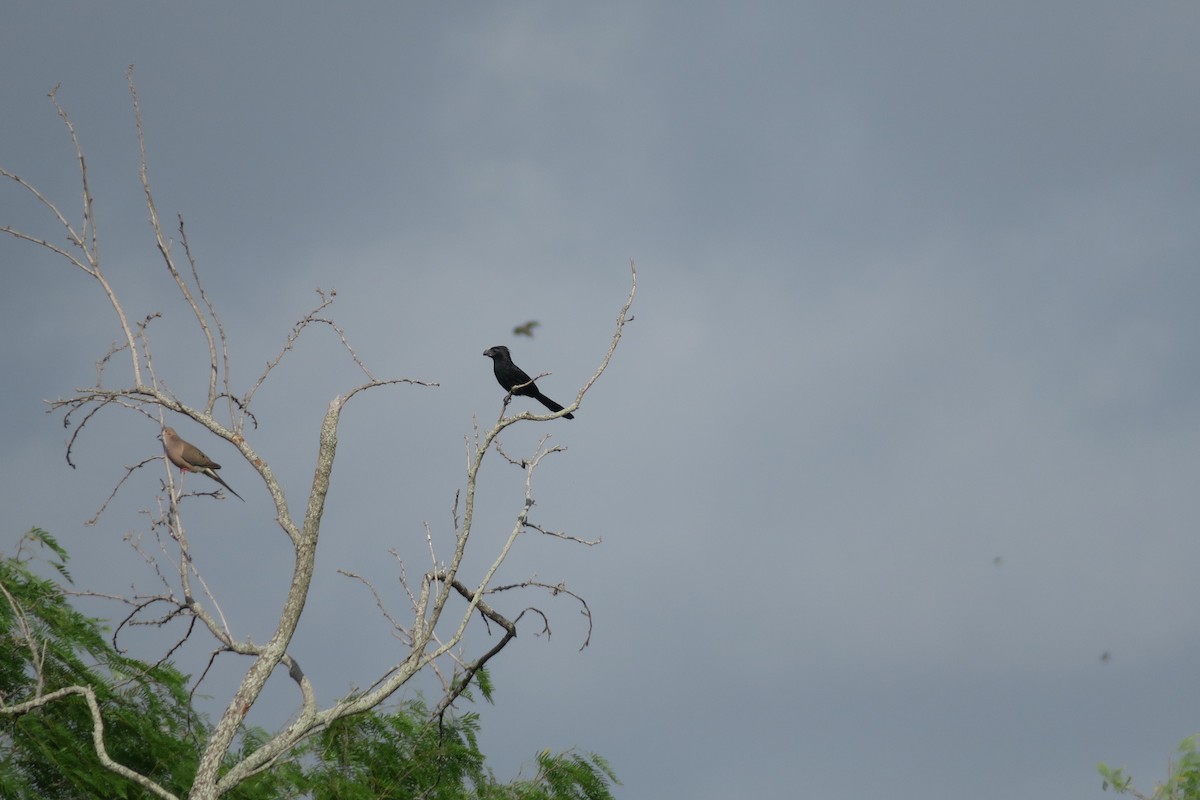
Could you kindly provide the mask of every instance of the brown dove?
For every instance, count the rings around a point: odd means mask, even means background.
[[[244,500],[214,471],[220,469],[220,465],[210,459],[198,448],[181,438],[172,427],[165,427],[160,437],[162,441],[164,450],[169,460],[183,472],[195,472],[204,474],[217,482],[240,500]]]

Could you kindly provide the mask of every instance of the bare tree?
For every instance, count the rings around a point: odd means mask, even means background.
[[[430,564],[416,580],[400,575],[410,605],[404,623],[364,577],[342,573],[363,582],[405,646],[404,657],[382,671],[367,689],[353,692],[325,707],[318,706],[315,688],[288,649],[301,620],[311,583],[324,506],[337,448],[340,416],[349,399],[362,392],[398,384],[432,387],[438,384],[406,378],[377,378],[355,352],[344,330],[323,314],[335,300],[336,292],[319,292],[319,304],[297,322],[278,353],[253,384],[239,394],[229,380],[229,344],[214,302],[204,288],[180,215],[177,246],[162,224],[151,190],[138,94],[130,72],[127,76],[135,118],[142,188],[160,261],[195,318],[209,350],[207,392],[198,402],[188,402],[173,393],[156,372],[149,331],[160,313],[132,321],[102,269],[87,164],[73,123],[52,90],[50,97],[69,134],[78,160],[83,202],[80,223],[72,222],[49,198],[16,174],[0,168],[0,176],[17,184],[45,208],[66,234],[65,246],[5,225],[0,231],[50,251],[99,284],[118,321],[123,336],[99,359],[95,385],[49,403],[72,431],[66,454],[69,464],[78,436],[100,411],[114,408],[145,415],[164,426],[166,411],[184,415],[234,446],[262,479],[275,506],[277,523],[294,549],[292,576],[273,634],[262,644],[235,638],[220,606],[191,560],[180,499],[169,465],[155,457],[128,469],[117,482],[109,501],[138,468],[164,463],[166,496],[151,524],[162,546],[158,556],[146,553],[161,587],[153,593],[113,598],[130,606],[123,625],[186,620],[184,640],[199,628],[215,638],[214,656],[233,654],[246,659],[246,671],[206,742],[189,798],[217,798],[251,776],[281,762],[300,742],[342,717],[376,708],[422,670],[434,669],[441,678],[445,693],[434,709],[434,716],[442,714],[479,672],[514,637],[521,617],[530,612],[545,629],[547,616],[534,607],[509,620],[492,599],[504,591],[537,590],[574,597],[591,623],[586,603],[564,585],[528,580],[515,585],[495,586],[492,580],[525,529],[589,545],[593,542],[544,528],[530,519],[535,474],[546,457],[559,451],[543,437],[532,454],[518,459],[502,450],[497,436],[516,423],[547,420],[575,410],[606,369],[622,334],[636,290],[636,266],[631,263],[631,284],[606,352],[569,407],[557,415],[507,414],[508,397],[496,422],[485,430],[478,425],[468,439],[465,484],[454,499],[454,552],[438,555],[431,530],[425,528]],[[330,400],[319,431],[314,478],[299,522],[273,470],[246,435],[255,428],[254,397],[303,333],[321,325],[335,334],[366,380]],[[469,577],[461,571],[475,522],[477,485],[484,458],[491,452],[525,471],[524,502],[509,531],[481,574]],[[246,715],[258,700],[269,677],[280,667],[286,669],[297,690],[297,705],[290,721],[259,747],[224,770]],[[161,798],[176,797],[150,778],[113,761],[104,750],[102,716],[90,686],[74,686],[51,692],[38,691],[29,702],[7,705],[0,698],[0,714],[20,714],[70,695],[84,695],[92,712],[94,747],[103,764]],[[461,653],[469,624],[476,616],[503,632],[495,645],[471,659]],[[164,660],[182,644],[182,639],[164,647]]]

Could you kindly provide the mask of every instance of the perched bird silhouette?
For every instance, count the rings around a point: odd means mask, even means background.
[[[195,472],[204,474],[217,482],[240,500],[244,502],[243,498],[226,483],[216,472],[220,467],[219,463],[214,462],[195,446],[181,438],[172,427],[165,427],[159,437],[162,441],[164,450],[169,460],[183,472]]]
[[[513,332],[514,335],[523,335],[532,338],[533,336],[533,329],[540,324],[537,320],[529,320],[525,324],[514,327]]]
[[[563,411],[563,406],[552,400],[540,392],[531,377],[513,363],[509,350],[506,346],[493,346],[484,351],[483,355],[493,359],[495,377],[502,387],[513,394],[531,397],[537,400],[553,412]],[[563,416],[567,419],[574,419],[573,414],[568,413]]]

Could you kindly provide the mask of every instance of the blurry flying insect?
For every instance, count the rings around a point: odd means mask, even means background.
[[[541,323],[535,320],[531,320],[523,324],[513,328],[513,334],[526,336],[532,338],[533,336],[533,329]]]

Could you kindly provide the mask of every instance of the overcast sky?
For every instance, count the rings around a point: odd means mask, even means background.
[[[376,375],[437,381],[441,386],[380,389],[347,405],[311,604],[293,648],[326,702],[370,681],[400,652],[366,592],[336,569],[367,575],[404,610],[392,548],[413,576],[425,568],[425,521],[446,553],[472,418],[495,420],[501,397],[482,349],[505,343],[548,395],[567,403],[602,359],[636,259],[641,290],[613,364],[572,420],[525,426],[505,436],[506,449],[526,453],[541,432],[569,449],[546,462],[536,487],[538,523],[604,542],[591,549],[527,535],[499,579],[562,581],[589,601],[596,625],[588,648],[577,608],[562,598],[505,598],[510,614],[531,603],[551,614],[549,642],[530,625],[494,665],[496,706],[483,708],[483,748],[500,777],[513,777],[541,748],[593,750],[611,760],[629,797],[1101,798],[1098,760],[1126,766],[1149,788],[1179,740],[1200,730],[1200,313],[1200,7],[1194,2],[1016,2],[982,5],[933,0],[913,3],[8,4],[0,53],[0,164],[26,177],[78,219],[78,176],[68,136],[45,95],[57,82],[89,159],[104,268],[134,318],[162,311],[150,332],[160,374],[189,403],[202,402],[206,351],[155,252],[140,187],[125,67],[134,63],[158,208],[168,221],[181,212],[208,291],[229,333],[234,387],[245,392],[323,287],[339,292],[330,312]],[[153,574],[122,539],[144,534],[162,466],[137,471],[96,526],[85,526],[127,467],[160,452],[154,423],[128,412],[106,412],[89,423],[68,468],[62,419],[42,402],[89,384],[118,327],[97,285],[25,244],[0,240],[3,327],[3,550],[33,524],[53,532],[71,550],[78,583],[105,591],[154,590]],[[180,433],[206,449],[247,502],[192,501],[187,522],[194,556],[239,635],[266,639],[291,565],[264,486],[232,447],[177,418]],[[310,330],[255,400],[260,427],[246,434],[280,477],[297,514],[310,484],[319,422],[329,400],[362,381],[330,330]],[[476,569],[506,533],[521,502],[520,474],[495,459],[485,467]],[[0,188],[0,221],[62,241],[45,212],[10,184]],[[282,676],[250,721],[273,728],[296,699]],[[227,657],[202,689],[218,699],[245,665]],[[197,672],[211,644],[198,641],[181,666]],[[534,339],[513,337],[512,326],[539,319]]]

